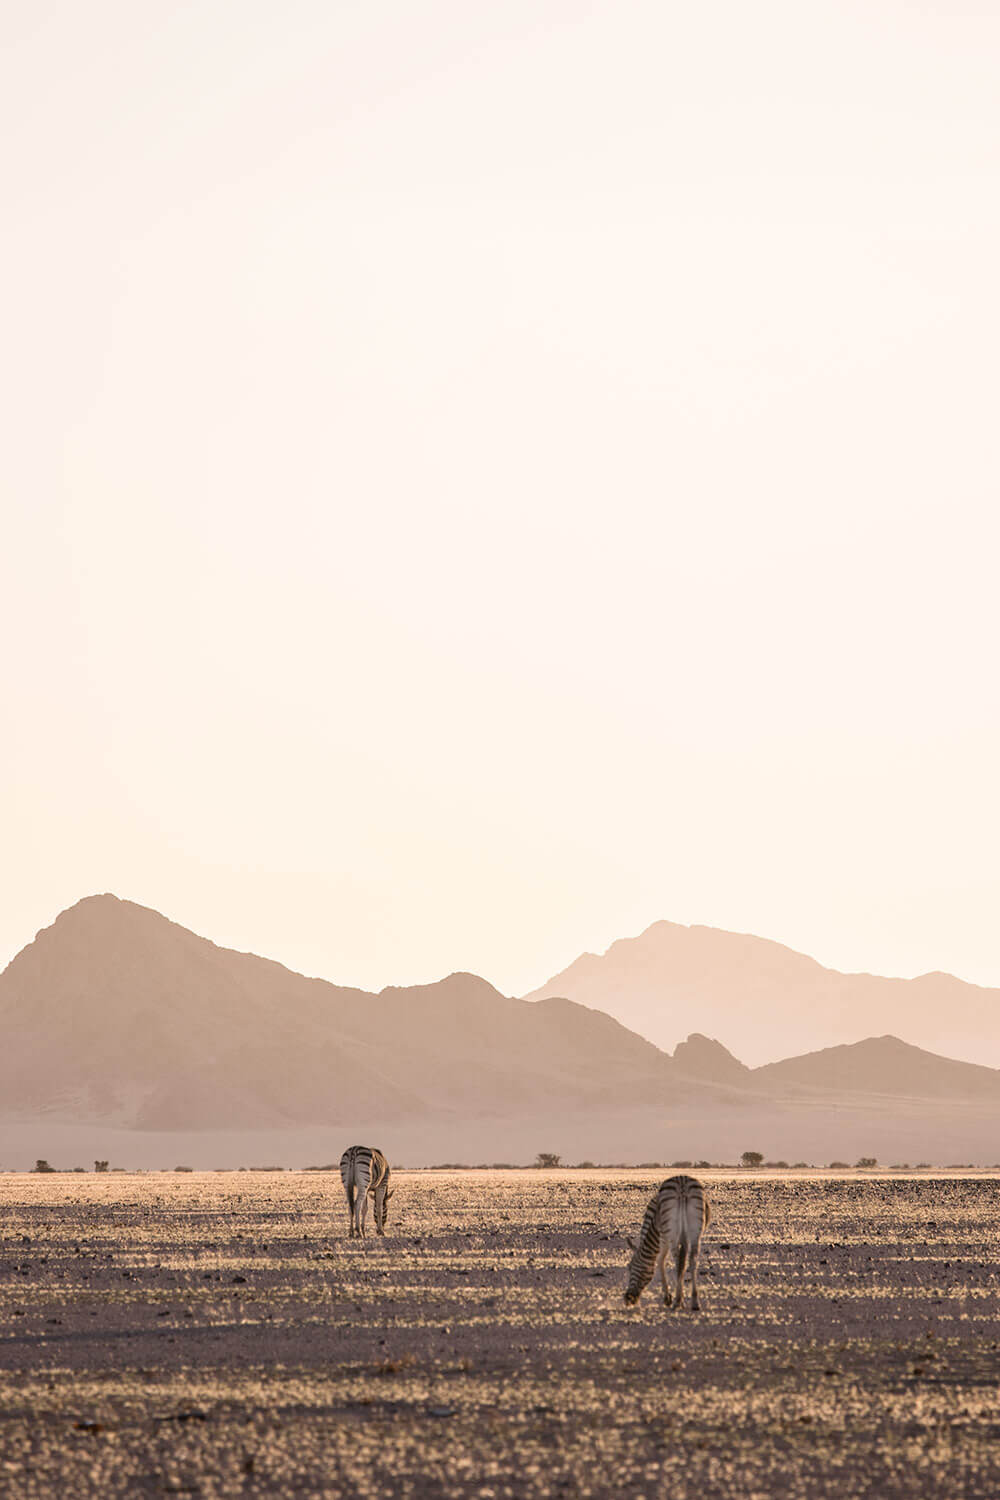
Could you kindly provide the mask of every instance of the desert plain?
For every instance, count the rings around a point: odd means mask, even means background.
[[[702,1250],[702,1313],[665,1311],[655,1283],[634,1310],[622,1304],[627,1247],[651,1191],[668,1170],[398,1172],[387,1237],[350,1241],[340,1179],[329,1171],[0,1175],[0,1493],[14,1497],[192,1495],[631,1497],[995,1496],[1000,1493],[1000,1312],[1000,1183],[994,1175],[811,1175],[701,1172],[715,1213]]]

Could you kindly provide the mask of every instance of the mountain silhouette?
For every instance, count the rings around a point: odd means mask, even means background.
[[[603,955],[584,954],[525,998],[538,999],[558,994],[602,1010],[662,1048],[671,1049],[695,1024],[701,1032],[723,1038],[739,1057],[755,1067],[793,1053],[808,1052],[878,1034],[893,1034],[934,1052],[1000,1066],[1000,994],[936,971],[910,980],[839,972],[774,941],[703,926],[686,926],[660,920],[638,936],[614,942]]]
[[[0,977],[0,1024],[6,1042],[0,1060],[0,1095],[4,1117],[96,1121],[139,1129],[264,1128],[378,1117],[389,1120],[447,1114],[504,1114],[541,1106],[574,1108],[628,1099],[636,1085],[661,1092],[674,1070],[668,1057],[609,1017],[559,997],[538,1005],[500,995],[486,980],[456,973],[436,984],[386,989],[377,995],[300,976],[272,960],[224,949],[138,904],[104,895],[86,898],[64,912],[15,957]]]
[[[943,1057],[907,1043],[895,1036],[872,1037],[790,1058],[751,1069],[734,1057],[719,1041],[694,1033],[676,1047],[672,1060],[685,1077],[719,1085],[731,1085],[777,1100],[800,1098],[806,1095],[843,1097],[861,1096],[1000,1103],[1000,1070]]]
[[[337,1158],[346,1138],[376,1138],[397,1162],[524,1160],[551,1148],[570,1160],[735,1159],[748,1147],[774,1157],[818,1161],[875,1154],[881,1159],[993,1161],[1000,1133],[1000,1071],[939,1056],[891,1036],[868,1037],[751,1068],[722,1042],[696,1030],[669,1055],[604,1012],[557,994],[537,1001],[503,996],[482,977],[458,972],[436,983],[369,992],[299,975],[271,960],[219,947],[145,907],[105,894],[86,898],[63,913],[14,958],[0,977],[0,1165],[73,1151],[75,1158],[126,1154],[132,1164],[159,1165],[189,1156],[202,1166],[270,1159],[290,1165]],[[774,973],[827,974],[802,956],[765,943]],[[706,1006],[691,1002],[691,1015],[703,1022]],[[715,936],[702,929],[695,942],[710,946]],[[759,940],[746,939],[742,950],[752,958]]]
[[[678,1068],[685,1076],[722,1084],[734,1084],[740,1087],[752,1087],[753,1071],[740,1061],[722,1044],[699,1033],[692,1033],[686,1040],[678,1044],[673,1053],[673,1059]]]
[[[789,1084],[834,1091],[926,1098],[1000,1101],[1000,1070],[942,1057],[888,1035],[821,1050],[754,1069],[751,1077],[771,1093]]]

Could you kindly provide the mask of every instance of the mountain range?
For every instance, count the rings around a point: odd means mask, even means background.
[[[267,959],[218,947],[147,908],[106,895],[86,898],[62,914],[15,957],[0,978],[0,1025],[6,1042],[0,1058],[0,1096],[3,1115],[45,1114],[64,1121],[92,1120],[139,1129],[285,1127],[332,1120],[344,1124],[373,1108],[388,1121],[427,1114],[506,1113],[540,1106],[570,1108],[611,1103],[634,1088],[652,1087],[672,1069],[669,1058],[609,1017],[559,997],[536,1004],[503,996],[486,981],[470,974],[454,974],[436,984],[367,992],[301,976]]]
[[[594,962],[579,961],[566,972],[578,993],[512,999],[475,974],[454,974],[434,984],[367,992],[305,977],[271,960],[219,947],[147,908],[104,894],[86,898],[64,912],[15,957],[0,977],[0,1165],[8,1165],[31,1144],[35,1155],[129,1153],[133,1164],[163,1165],[183,1149],[201,1165],[246,1163],[248,1156],[300,1165],[304,1155],[333,1159],[350,1137],[375,1139],[413,1165],[435,1160],[523,1160],[550,1148],[570,1159],[735,1159],[748,1145],[775,1157],[815,1160],[866,1153],[890,1159],[993,1160],[1000,1137],[1000,1071],[935,1055],[888,1034],[751,1067],[699,1030],[668,1053],[595,1005]],[[605,956],[616,972],[657,970],[667,950],[704,949],[709,931],[660,924],[629,944],[616,944]],[[748,994],[754,1009],[764,1005],[764,983],[748,961],[727,1002],[734,1017]],[[758,939],[743,939],[746,955],[777,950],[792,972],[811,973],[811,961]],[[681,993],[694,994],[693,964],[680,962],[670,997],[671,1014],[681,1019]],[[606,1000],[607,1008],[628,1009],[621,985]],[[692,999],[685,1019],[703,1021],[706,1008]],[[726,953],[734,934],[714,934]]]
[[[691,1028],[722,1038],[745,1061],[760,1066],[786,1054],[854,1042],[873,1034],[894,1034],[928,1050],[1000,1066],[1000,990],[979,987],[938,971],[910,979],[841,973],[774,941],[712,928],[658,921],[637,936],[614,942],[603,955],[585,953],[525,998],[537,1001],[556,994],[602,1009],[662,1048],[672,1048]]]

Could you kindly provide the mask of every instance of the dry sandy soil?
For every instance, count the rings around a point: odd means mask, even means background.
[[[651,1189],[666,1172],[400,1173],[389,1237],[350,1243],[340,1183],[328,1173],[0,1176],[0,1493],[13,1496],[251,1495],[740,1497],[993,1496],[1000,1494],[1000,1399],[998,1395],[1000,1183],[990,1178],[775,1179],[703,1173],[716,1212],[703,1254],[703,1313],[666,1312],[652,1287],[633,1311],[623,1306],[624,1233],[634,1232]]]

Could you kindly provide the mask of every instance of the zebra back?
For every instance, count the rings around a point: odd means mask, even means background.
[[[696,1245],[703,1230],[710,1220],[710,1209],[701,1183],[695,1178],[682,1174],[664,1180],[656,1196],[658,1224],[661,1236],[667,1238],[671,1248],[676,1248],[682,1242],[690,1246]]]
[[[687,1250],[697,1250],[702,1231],[710,1219],[710,1209],[701,1183],[692,1177],[681,1174],[665,1180],[648,1203],[643,1220],[638,1243],[634,1245],[632,1258],[629,1265],[625,1300],[627,1304],[634,1304],[653,1276],[661,1249],[674,1254],[680,1246]]]
[[[344,1151],[340,1164],[340,1171],[345,1190],[351,1200],[355,1191],[375,1194],[375,1190],[385,1185],[387,1198],[391,1191],[389,1185],[391,1170],[385,1155],[379,1149],[355,1144]]]

